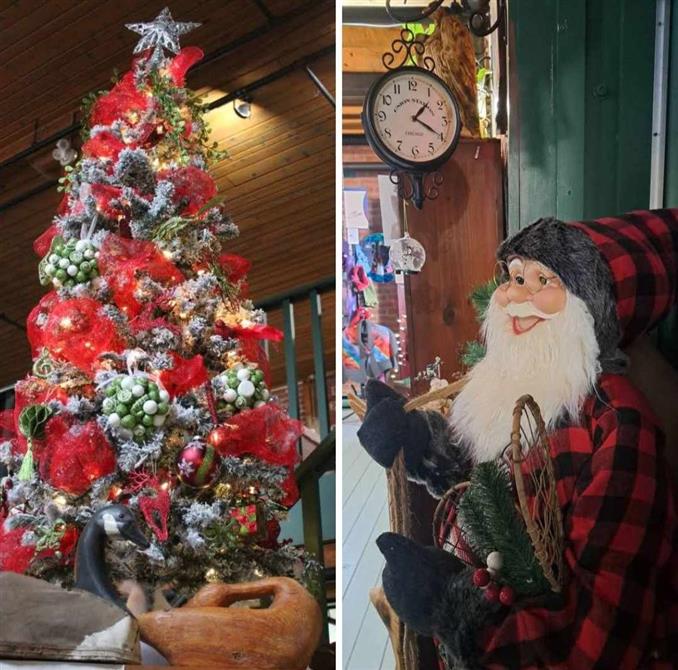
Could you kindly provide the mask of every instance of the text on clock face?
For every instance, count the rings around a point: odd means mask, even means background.
[[[412,161],[430,161],[440,156],[447,150],[454,135],[456,124],[456,109],[450,100],[447,92],[432,79],[425,78],[419,79],[405,74],[387,81],[376,96],[373,111],[375,128],[386,146],[394,153]]]

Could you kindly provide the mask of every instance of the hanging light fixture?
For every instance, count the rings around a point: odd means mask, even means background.
[[[237,98],[233,102],[233,108],[236,115],[243,119],[248,119],[251,115],[251,109],[252,97],[247,94],[239,94]]]

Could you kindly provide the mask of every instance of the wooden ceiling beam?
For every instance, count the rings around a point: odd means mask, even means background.
[[[293,21],[311,9],[315,9],[329,3],[324,0],[321,2],[311,1],[282,15],[275,17],[267,23],[266,27],[255,29],[229,42],[213,51],[191,69],[192,74],[210,64],[263,35]],[[76,122],[35,143],[21,151],[0,162],[0,171],[28,157],[34,153],[80,130],[82,126],[82,122]],[[258,80],[259,87],[266,84]],[[232,98],[221,104],[225,104],[233,99]],[[318,57],[328,54],[320,53]],[[309,61],[304,61],[303,66]]]

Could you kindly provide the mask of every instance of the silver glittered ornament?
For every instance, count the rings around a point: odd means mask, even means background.
[[[406,234],[404,237],[392,241],[390,247],[390,259],[395,271],[407,274],[414,273],[418,273],[422,268],[426,260],[426,252],[423,246],[418,241]]]
[[[179,36],[199,27],[202,23],[190,22],[175,22],[172,18],[169,8],[165,7],[152,22],[126,24],[126,27],[142,36],[134,50],[134,54],[139,53],[154,47],[154,59],[162,57],[162,49],[164,48],[177,55],[180,51]]]

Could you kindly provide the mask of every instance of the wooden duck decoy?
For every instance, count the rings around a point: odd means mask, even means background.
[[[137,525],[136,520],[129,508],[119,504],[113,504],[102,508],[89,520],[79,539],[76,551],[75,570],[75,587],[89,591],[124,608],[120,595],[107,574],[105,559],[105,549],[108,538],[124,538],[143,548],[148,548],[150,544]]]
[[[137,623],[127,612],[115,588],[106,573],[105,547],[109,538],[122,537],[146,548],[149,543],[140,531],[130,510],[120,505],[109,505],[99,510],[88,522],[80,537],[76,551],[76,588],[69,591],[43,580],[8,572],[0,573],[0,596],[3,624],[0,628],[0,658],[12,658],[38,660],[106,661],[122,663],[140,662],[139,631]]]
[[[319,641],[322,628],[322,619],[319,605],[305,588],[291,578],[279,577],[238,584],[208,584],[181,608],[164,611],[154,611],[139,615],[138,620],[143,640],[159,651],[170,663],[180,666],[226,670],[306,670]],[[272,597],[271,605],[264,609],[252,609],[244,607],[229,607],[236,601]]]

